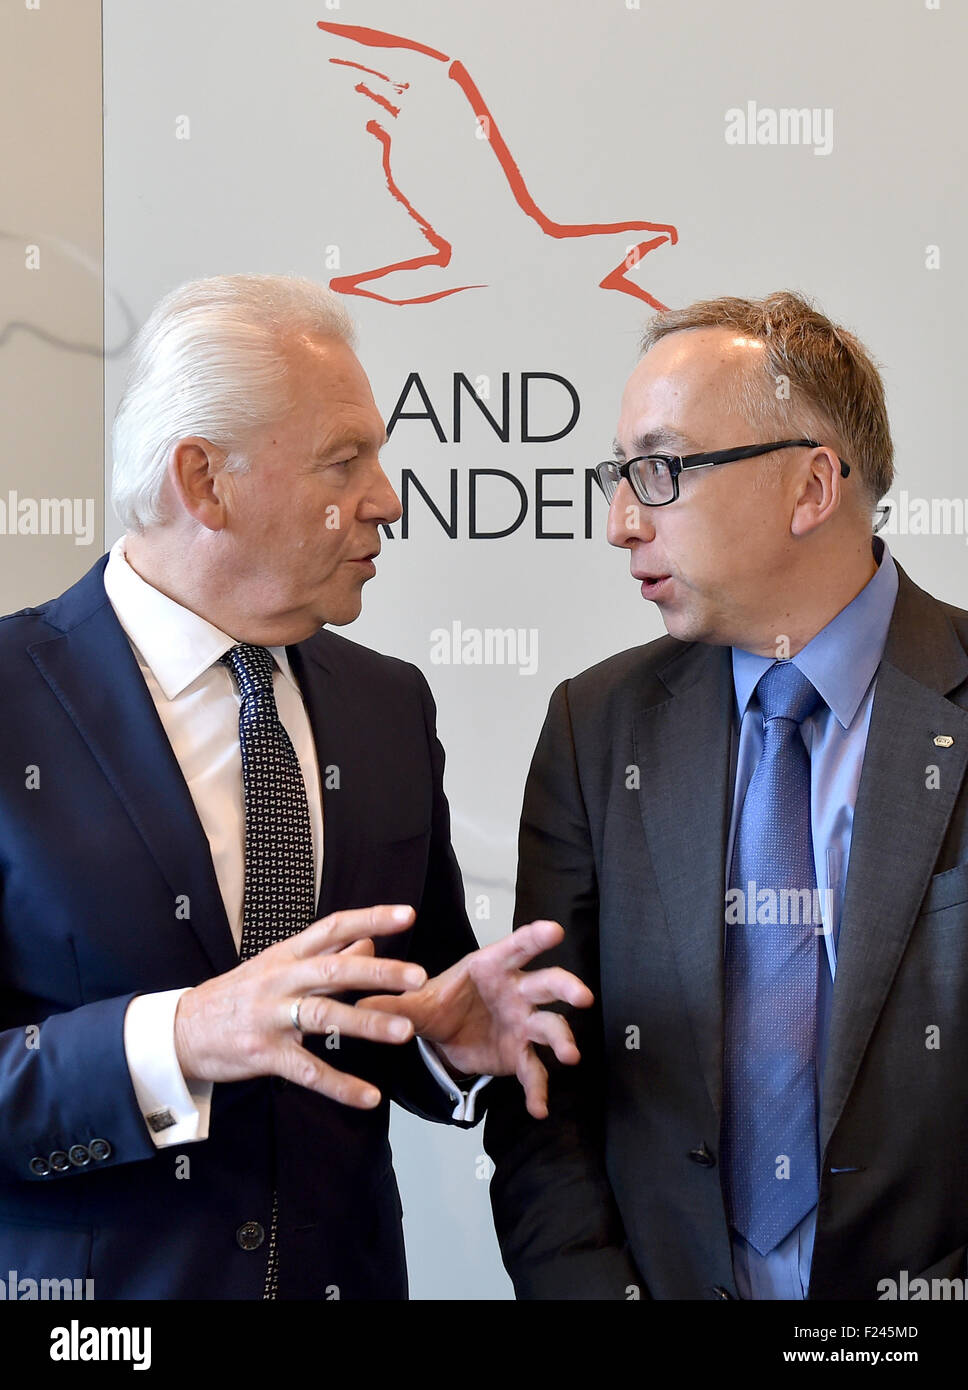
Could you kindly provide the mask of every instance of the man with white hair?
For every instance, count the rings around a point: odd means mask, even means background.
[[[352,328],[336,296],[304,280],[238,275],[188,283],[160,302],[140,334],[114,428],[114,502],[127,534],[66,594],[0,624],[4,688],[0,740],[0,1085],[0,1265],[24,1277],[93,1279],[95,1298],[405,1298],[401,1213],[387,1136],[389,1098],[432,1119],[472,1124],[481,1074],[518,1074],[534,1116],[545,1114],[546,1074],[531,1045],[548,1043],[565,1064],[578,1060],[568,1024],[536,1006],[559,998],[582,1007],[592,996],[573,975],[520,969],[562,936],[549,921],[477,951],[452,850],[432,697],[420,671],[323,630],[355,619],[380,546],[379,526],[400,516],[400,505],[378,461],[385,428],[352,345]],[[411,1019],[387,1011],[388,991],[406,991]]]

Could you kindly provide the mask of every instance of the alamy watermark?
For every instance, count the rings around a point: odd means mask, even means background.
[[[816,888],[786,889],[759,888],[755,881],[749,880],[744,888],[737,887],[728,889],[725,896],[725,925],[813,925],[817,934],[826,934],[833,919],[833,889],[827,888],[822,892]]]
[[[5,1279],[0,1276],[0,1301],[38,1301],[94,1300],[94,1280],[90,1278],[44,1278],[20,1277],[17,1270],[9,1270]]]
[[[943,1278],[936,1277],[929,1279],[918,1276],[910,1278],[908,1270],[900,1270],[898,1279],[887,1278],[877,1282],[877,1297],[879,1301],[968,1301],[968,1278],[961,1277]]]
[[[151,1366],[151,1352],[152,1330],[150,1326],[141,1327],[113,1326],[107,1327],[81,1326],[76,1318],[67,1326],[54,1327],[51,1331],[50,1360],[55,1361],[131,1361],[133,1370],[148,1370]]]
[[[517,666],[519,675],[535,675],[538,662],[538,630],[534,628],[488,628],[464,627],[459,620],[454,620],[449,628],[436,628],[430,632],[430,662],[436,665],[500,665]]]
[[[42,498],[22,497],[12,489],[4,496],[0,494],[0,535],[73,535],[75,545],[91,545],[95,535],[95,502],[93,498]]]
[[[873,532],[891,535],[966,535],[966,520],[968,516],[968,499],[955,497],[925,497],[913,495],[901,488],[896,499],[888,496],[877,506]]]
[[[833,151],[833,123],[834,113],[832,108],[782,108],[760,107],[755,100],[747,100],[745,107],[729,108],[725,113],[725,142],[730,145],[797,145],[812,146],[814,155],[827,156]]]

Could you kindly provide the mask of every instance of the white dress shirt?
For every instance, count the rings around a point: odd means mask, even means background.
[[[216,878],[237,951],[241,944],[243,915],[245,818],[238,722],[240,700],[231,674],[218,660],[236,640],[143,580],[126,561],[123,537],[112,547],[103,577],[107,596],[129,641],[187,786],[209,845]],[[184,989],[136,996],[127,1009],[123,1028],[126,1059],[137,1099],[156,1147],[200,1141],[208,1137],[212,1083],[183,1078],[174,1045],[174,1015]],[[292,742],[302,772],[308,800],[315,868],[315,898],[318,902],[323,863],[323,807],[318,766],[309,720],[284,647],[271,647],[275,661],[274,690],[279,717]],[[453,1119],[473,1121],[476,1095],[488,1078],[479,1078],[465,1094],[422,1039],[417,1041],[428,1068],[454,1102]]]

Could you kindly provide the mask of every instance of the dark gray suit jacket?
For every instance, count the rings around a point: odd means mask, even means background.
[[[577,1068],[552,1067],[549,1120],[532,1121],[507,1082],[492,1082],[485,1142],[496,1164],[491,1196],[504,1259],[520,1298],[735,1298],[719,1167],[723,1033],[724,883],[736,741],[730,649],[662,638],[593,667],[555,690],[529,775],[521,824],[515,925],[543,916],[561,921],[567,934],[557,960],[584,978],[598,998],[594,1010],[570,1015],[584,1059]],[[820,1196],[810,1298],[876,1298],[878,1281],[899,1275],[965,1275],[968,1240],[968,723],[968,613],[938,602],[900,572],[900,587],[877,684],[855,814],[822,1095]]]

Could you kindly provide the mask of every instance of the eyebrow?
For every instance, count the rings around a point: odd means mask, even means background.
[[[347,434],[333,439],[324,440],[314,451],[314,458],[322,459],[348,448],[352,448],[358,452],[369,445],[369,441],[357,435]],[[377,447],[381,450],[388,442],[388,438],[384,430],[383,439]]]
[[[665,428],[659,428],[634,436],[631,442],[633,452],[632,458],[660,450],[670,451],[678,455],[696,451],[694,443],[686,436]],[[626,453],[616,438],[613,442],[613,450],[617,458],[624,459]]]

